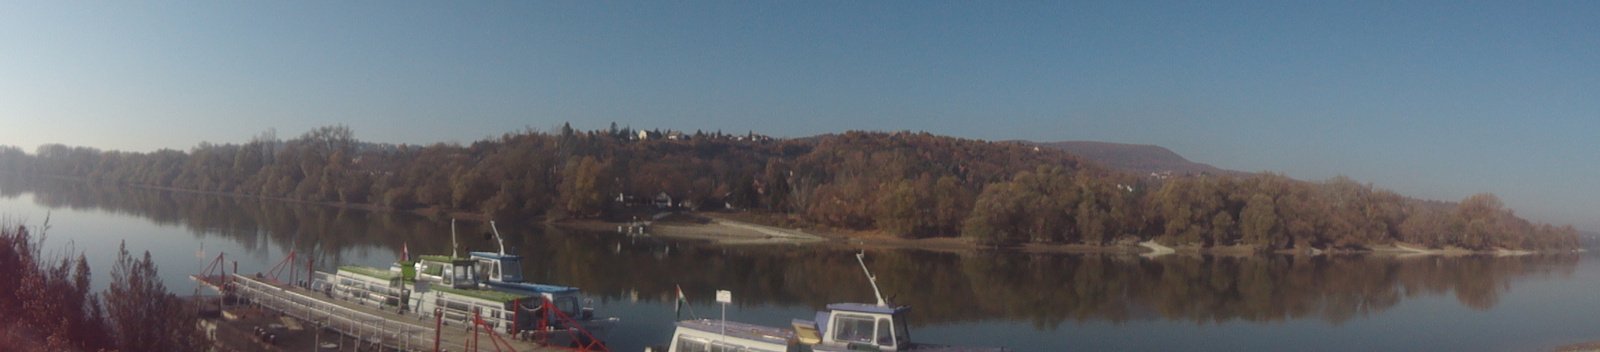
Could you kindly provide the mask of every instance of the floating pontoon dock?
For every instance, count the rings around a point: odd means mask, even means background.
[[[191,278],[205,285],[260,306],[300,320],[320,329],[329,329],[367,343],[398,351],[488,351],[569,351],[574,349],[550,347],[489,332],[489,328],[475,324],[446,324],[431,313],[417,314],[400,314],[391,308],[386,310],[374,305],[366,305],[334,299],[323,294],[292,285],[278,284],[275,280],[234,273],[221,275],[196,275]]]

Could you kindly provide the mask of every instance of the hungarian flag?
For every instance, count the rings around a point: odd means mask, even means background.
[[[682,307],[687,304],[686,297],[682,291],[680,286],[675,285],[677,298],[676,297],[674,312],[675,310],[675,318],[681,318],[679,313]]]
[[[401,258],[400,261],[408,261],[409,259],[409,253],[407,244],[403,243],[402,252]]]

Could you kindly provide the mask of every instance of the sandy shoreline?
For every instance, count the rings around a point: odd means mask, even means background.
[[[1034,243],[1003,247],[981,245],[965,238],[932,238],[912,239],[896,237],[876,231],[831,231],[779,228],[730,219],[722,215],[692,215],[701,221],[681,221],[647,222],[647,235],[665,238],[701,241],[722,245],[829,244],[878,249],[916,249],[953,252],[1001,249],[1037,253],[1087,253],[1140,255],[1151,258],[1168,255],[1227,255],[1246,256],[1260,254],[1247,246],[1204,248],[1189,246],[1171,247],[1152,241],[1121,245],[1056,244],[1038,244]],[[1536,254],[1541,252],[1518,250],[1473,251],[1458,248],[1428,249],[1415,244],[1397,243],[1373,246],[1370,250],[1341,250],[1331,251],[1298,249],[1274,251],[1279,254],[1316,255],[1333,253],[1387,255],[1403,257],[1477,255],[1515,256]],[[558,226],[598,231],[616,231],[628,223],[591,220],[568,220],[557,222]]]
[[[714,218],[709,224],[690,224],[678,223],[652,224],[648,226],[648,234],[669,238],[707,240],[720,244],[733,245],[750,245],[808,243],[827,241],[824,237],[806,233],[798,229],[785,229],[740,222],[731,220]]]

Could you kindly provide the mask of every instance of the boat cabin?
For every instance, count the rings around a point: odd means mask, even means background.
[[[910,307],[893,305],[884,299],[876,284],[876,279],[866,267],[862,254],[857,254],[857,258],[873,287],[877,300],[876,304],[852,303],[837,303],[826,305],[827,311],[816,312],[815,321],[792,319],[793,330],[707,319],[680,321],[669,345],[650,348],[645,351],[688,352],[713,352],[736,351],[744,352],[873,351],[964,352],[1005,352],[1005,348],[976,348],[914,344],[905,323]]]
[[[565,286],[531,283],[523,281],[520,262],[521,256],[483,252],[471,252],[469,258],[434,255],[421,255],[415,265],[414,274],[418,281],[460,290],[471,289],[490,289],[517,295],[539,297],[549,301],[558,309],[575,319],[583,320],[593,318],[594,314],[593,308],[585,305],[579,288]]]
[[[415,265],[415,275],[419,281],[435,282],[447,287],[460,289],[477,287],[479,278],[475,269],[477,263],[474,259],[456,257],[429,255],[420,256]]]
[[[908,330],[902,323],[910,308],[856,303],[836,303],[827,306],[828,311],[818,312],[815,321],[793,319],[794,330],[785,329],[711,319],[691,320],[676,322],[677,329],[665,352],[706,352],[729,351],[773,352],[820,351],[905,351],[913,349]]]
[[[856,303],[836,303],[827,305],[828,311],[816,313],[816,322],[795,319],[794,324],[801,343],[814,345],[813,350],[822,351],[866,350],[897,351],[909,348],[911,343],[908,329],[903,323],[911,307],[879,305]]]
[[[483,252],[470,252],[471,259],[477,261],[476,272],[478,280],[504,282],[524,282],[521,272],[520,255]]]
[[[405,299],[409,292],[405,285],[406,281],[401,273],[393,272],[374,268],[358,266],[340,266],[333,275],[320,275],[319,279],[331,284],[318,285],[317,290],[345,300],[363,304],[377,305],[381,309],[386,306],[399,308],[403,310],[409,307]]]

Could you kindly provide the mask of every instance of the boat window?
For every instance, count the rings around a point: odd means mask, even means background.
[[[499,262],[492,264],[490,279],[495,280],[502,280],[501,275],[501,266]]]
[[[680,336],[678,340],[678,345],[675,351],[682,352],[706,352],[708,345],[707,341],[687,338]]]
[[[562,296],[556,298],[554,302],[557,309],[569,315],[571,315],[579,311],[579,305],[578,298],[574,296]]]
[[[894,338],[891,332],[891,324],[889,319],[885,318],[881,318],[878,320],[877,331],[877,343],[882,346],[894,346]]]
[[[743,347],[737,346],[733,346],[720,343],[716,342],[712,342],[710,348],[710,352],[751,352],[751,350]]]
[[[520,262],[515,260],[503,260],[502,274],[502,280],[521,280]]]
[[[871,317],[852,315],[837,315],[834,324],[836,323],[834,340],[840,342],[848,342],[873,343],[874,321]]]
[[[485,279],[492,278],[490,274],[490,262],[486,260],[478,261],[475,265],[474,264],[476,277]]]
[[[453,270],[456,281],[470,281],[472,277],[471,278],[471,273],[470,268],[463,268],[459,266],[455,268],[458,270]]]

